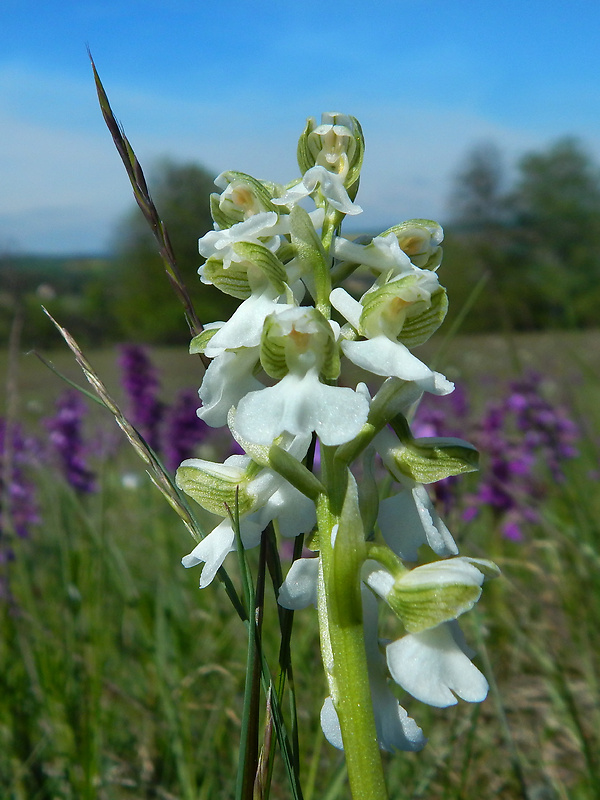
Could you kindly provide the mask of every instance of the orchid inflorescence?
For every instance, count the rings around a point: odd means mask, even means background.
[[[192,341],[190,350],[211,360],[198,393],[202,403],[197,415],[213,428],[227,425],[245,455],[232,455],[222,464],[194,458],[183,461],[177,472],[177,485],[207,510],[223,519],[182,561],[187,568],[202,564],[200,587],[208,586],[240,539],[245,550],[258,545],[269,523],[283,538],[306,534],[314,557],[295,559],[279,590],[279,603],[290,610],[317,605],[322,653],[329,690],[320,714],[327,740],[345,751],[354,797],[386,797],[378,750],[418,750],[426,744],[424,734],[395,698],[390,679],[420,701],[436,706],[484,700],[488,688],[458,627],[457,618],[477,602],[484,579],[498,574],[493,562],[460,556],[453,537],[435,510],[424,485],[477,469],[477,450],[461,438],[414,438],[409,421],[423,393],[449,395],[454,385],[411,352],[428,340],[445,318],[448,298],[438,279],[443,234],[439,224],[422,218],[403,222],[363,243],[341,236],[342,221],[363,211],[356,202],[365,143],[358,120],[340,113],[326,113],[319,124],[310,118],[297,146],[301,177],[284,187],[229,170],[214,181],[221,192],[210,197],[214,229],[200,239],[201,280],[242,301],[229,321],[209,323]],[[405,634],[384,646],[378,638],[378,601],[383,601],[398,617]],[[396,485],[391,496],[382,498],[371,466],[378,455]],[[357,300],[342,284],[359,269],[372,277],[367,290]],[[359,367],[370,384],[341,385],[339,379]],[[321,456],[318,474],[308,467],[316,442]]]

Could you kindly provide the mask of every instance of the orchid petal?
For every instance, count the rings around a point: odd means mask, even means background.
[[[416,561],[418,557],[417,550],[423,544],[427,543],[437,555],[453,555],[459,552],[453,538],[446,526],[435,510],[425,488],[421,485],[416,485],[380,502],[378,522],[384,538],[393,551],[402,558],[411,561]]]
[[[306,171],[300,183],[290,188],[282,197],[273,199],[273,205],[294,205],[314,192],[319,184],[322,195],[326,198],[332,207],[348,215],[355,215],[363,212],[359,205],[352,202],[349,197],[341,176],[328,170],[324,166],[316,165]]]
[[[249,348],[259,346],[264,322],[267,316],[275,310],[294,307],[295,306],[277,304],[276,300],[278,296],[272,288],[269,288],[260,294],[252,294],[249,298],[242,302],[227,322],[222,325],[218,331],[210,340],[205,349],[205,355],[210,358],[214,358],[225,351],[242,347]]]
[[[241,241],[257,241],[259,237],[272,237],[272,228],[277,224],[278,216],[275,211],[258,213],[241,222],[235,224],[228,229],[210,231],[199,239],[199,253],[206,258],[213,257],[223,258],[223,250],[230,248],[232,244]]]
[[[200,588],[204,588],[210,584],[229,553],[235,550],[235,535],[230,518],[226,518],[195,547],[190,554],[181,559],[183,566],[189,568],[204,562],[199,584]],[[240,534],[245,548],[250,548],[258,545],[262,529],[256,524],[246,519],[240,521]]]
[[[365,397],[346,387],[335,387],[322,384],[313,370],[301,375],[289,373],[275,386],[252,392],[241,399],[237,407],[236,426],[241,436],[259,444],[269,444],[284,431],[294,434],[300,434],[313,429],[325,445],[337,445],[353,439],[361,429],[368,415],[369,403]]]
[[[253,375],[253,370],[259,358],[259,347],[225,351],[211,362],[204,376],[199,392],[199,396],[202,402],[202,407],[197,411],[197,415],[212,427],[219,427],[226,424],[228,411],[244,396],[263,386]]]
[[[442,624],[435,628],[418,633],[408,635],[388,645],[386,651],[388,667],[394,680],[415,698],[432,706],[444,707],[458,703],[455,695],[469,702],[480,702],[487,696],[488,684],[481,672],[474,666],[457,641],[450,624]]]
[[[372,373],[388,377],[393,376],[408,381],[413,381],[423,390],[439,395],[444,395],[453,391],[454,385],[439,373],[433,371],[411,353],[405,345],[392,341],[383,334],[364,341],[343,341],[341,346],[345,356],[356,365]]]
[[[319,562],[319,558],[301,558],[293,562],[280,588],[278,599],[279,605],[292,610],[297,610],[305,608],[311,605],[317,606],[317,593]]]
[[[316,522],[316,511],[314,502],[307,497],[277,474],[272,473],[277,480],[279,488],[273,492],[261,509],[251,516],[264,528],[272,519],[277,521],[281,535],[285,537],[291,538],[311,530]],[[249,489],[253,488],[251,483]]]
[[[345,318],[356,330],[360,330],[360,319],[363,309],[361,303],[354,299],[347,291],[340,287],[338,287],[331,292],[330,297],[330,301],[333,307],[342,314]]]

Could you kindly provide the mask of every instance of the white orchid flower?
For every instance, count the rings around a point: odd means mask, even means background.
[[[349,388],[328,385],[320,381],[320,376],[330,370],[338,371],[336,335],[332,325],[313,308],[298,307],[275,312],[266,320],[261,355],[263,365],[272,376],[281,378],[276,385],[249,393],[240,400],[237,408],[236,425],[241,435],[257,444],[268,444],[285,431],[295,435],[315,430],[324,445],[336,445],[350,440],[356,436],[366,421],[369,409],[369,399]]]
[[[455,618],[470,609],[479,598],[485,577],[495,577],[499,571],[491,561],[459,557],[427,564],[394,576],[375,561],[366,561],[362,577],[373,591],[388,602],[410,633],[386,647],[387,664],[393,679],[404,689],[417,699],[428,704],[441,707],[457,703],[455,694],[468,702],[479,702],[486,697],[488,686],[484,677],[469,659],[473,654],[466,644]]]
[[[222,464],[216,464],[199,459],[188,459],[179,466],[176,483],[187,493],[211,511],[222,514],[224,518],[181,562],[187,568],[204,563],[200,579],[200,589],[209,585],[228,554],[236,549],[235,535],[232,522],[223,503],[222,511],[218,506],[218,499],[223,495],[214,491],[215,475],[227,482],[235,496],[236,484],[243,491],[244,509],[240,508],[240,536],[245,550],[259,545],[261,533],[271,521],[276,521],[281,534],[286,537],[293,537],[312,529],[316,521],[315,504],[276,473],[264,467],[255,478],[247,479],[246,472],[252,461],[248,456],[233,455]],[[300,438],[304,456],[308,445],[308,437],[299,437],[288,442],[288,452],[295,454],[299,451],[298,442]]]
[[[334,209],[348,215],[356,215],[363,212],[361,206],[351,201],[347,192],[342,175],[328,170],[325,166],[315,165],[306,171],[303,176],[301,182],[292,187],[282,196],[272,200],[274,205],[292,206],[309,196],[319,187],[322,195]]]
[[[398,750],[407,751],[419,750],[427,743],[422,730],[401,706],[388,685],[385,661],[379,649],[377,615],[377,603],[371,592],[365,589],[363,593],[363,612],[364,630],[369,679],[376,729],[380,748],[390,752]],[[278,600],[282,606],[296,610],[317,604],[319,573],[319,558],[297,559],[292,565],[281,587]],[[331,695],[325,699],[320,716],[321,724],[325,737],[335,748],[344,749],[339,721]]]
[[[332,304],[358,332],[367,337],[364,341],[343,340],[341,344],[344,355],[355,364],[368,372],[387,377],[391,376],[413,382],[423,390],[434,394],[443,395],[453,391],[454,385],[441,374],[431,369],[410,352],[407,346],[396,340],[397,333],[381,325],[365,328],[360,322],[365,308],[362,303],[356,300],[339,286],[331,292],[330,299]],[[401,302],[394,305],[392,297],[392,309],[394,313],[403,313]]]

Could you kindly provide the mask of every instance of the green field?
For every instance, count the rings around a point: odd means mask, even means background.
[[[11,600],[0,602],[0,797],[9,800],[117,800],[147,798],[191,800],[233,798],[245,674],[246,634],[219,584],[199,592],[197,570],[184,571],[179,562],[193,541],[149,480],[127,489],[122,476],[134,472],[143,478],[143,467],[125,447],[99,469],[99,492],[80,498],[53,470],[41,468],[34,475],[41,498],[41,521],[28,540],[14,539],[15,560],[1,567],[10,571]],[[484,512],[467,524],[456,514],[447,520],[464,554],[496,560],[503,576],[487,586],[477,608],[461,624],[493,689],[481,707],[462,703],[447,709],[432,709],[404,696],[400,700],[430,738],[424,752],[385,756],[391,798],[589,800],[600,797],[600,494],[597,490],[600,420],[600,332],[567,333],[456,338],[445,348],[441,335],[427,353],[448,376],[466,387],[475,416],[493,396],[501,382],[527,369],[541,373],[547,396],[567,403],[582,432],[578,457],[565,464],[567,482],[558,485],[541,472],[548,491],[522,542],[504,540],[492,515]],[[298,704],[302,778],[306,800],[348,798],[342,756],[322,738],[318,716],[326,689],[319,651],[316,613],[309,609],[295,614],[292,654]],[[21,355],[4,369],[10,386],[4,408],[35,432],[64,385],[32,355]],[[180,387],[200,384],[200,364],[184,352],[158,349],[153,353],[161,373],[164,398],[169,401]],[[87,354],[117,399],[121,397],[113,349]],[[277,659],[277,610],[271,591],[265,610],[265,647],[270,661]],[[44,355],[71,379],[85,383],[67,350],[53,349]],[[289,798],[284,769],[276,758],[271,798]],[[88,421],[91,429],[116,427],[104,411],[96,406]],[[236,558],[231,556],[226,565],[237,584]],[[383,622],[391,636],[396,623],[391,617]]]

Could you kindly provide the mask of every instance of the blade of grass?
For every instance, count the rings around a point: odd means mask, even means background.
[[[258,740],[260,689],[260,659],[262,610],[264,602],[264,572],[265,568],[264,545],[261,540],[261,556],[262,570],[259,566],[256,593],[254,592],[252,578],[240,533],[238,492],[236,491],[235,506],[233,510],[227,507],[234,531],[244,598],[248,616],[248,631],[246,669],[237,779],[235,796],[237,800],[252,800],[257,776],[259,759]]]
[[[443,357],[452,341],[459,331],[464,321],[485,287],[490,277],[489,273],[484,273],[477,282],[471,291],[464,304],[446,333],[444,338],[441,342],[434,356],[431,360],[431,367],[432,369],[443,360]]]
[[[130,181],[135,199],[150,227],[158,245],[158,249],[171,285],[176,295],[182,304],[190,332],[195,336],[204,329],[198,318],[180,273],[166,227],[159,214],[151,197],[142,168],[123,129],[114,116],[108,98],[101,81],[89,48],[88,52],[93,72],[99,102],[102,114],[125,168]],[[204,365],[208,366],[208,361],[201,355]]]
[[[477,611],[473,609],[473,617],[475,621],[475,631],[477,643],[477,650],[483,662],[485,676],[488,681],[491,695],[495,705],[501,729],[508,749],[511,765],[517,782],[520,788],[520,793],[523,800],[532,800],[525,776],[520,754],[513,736],[501,693],[495,678],[491,662],[483,636],[481,619]]]
[[[281,700],[279,692],[283,693],[283,685],[280,680],[275,688],[270,672],[269,667],[263,652],[261,638],[256,636],[257,654],[260,658],[262,683],[263,691],[269,702],[268,713],[271,717],[277,735],[277,739],[292,794],[293,800],[302,800],[302,791],[298,771],[298,754],[297,741],[295,747],[291,744],[281,707]],[[261,581],[265,581],[265,566],[269,562],[270,538],[273,534],[272,530],[267,529],[261,540],[261,551],[259,577],[262,573]],[[250,576],[247,572],[248,566],[243,552],[243,560],[243,579],[250,589]],[[297,738],[297,726],[295,718],[295,703],[294,701],[293,726],[293,736]],[[268,791],[271,772],[269,771],[266,782],[263,786],[263,791]],[[281,569],[279,561],[279,568],[275,567],[275,574],[281,576]],[[251,614],[247,624],[251,628],[254,623]],[[281,577],[275,579],[278,588],[281,582]],[[278,607],[278,613],[285,610]],[[271,763],[268,770],[272,769]]]

